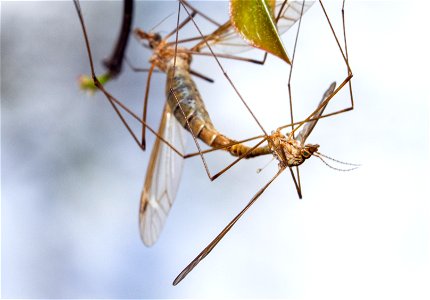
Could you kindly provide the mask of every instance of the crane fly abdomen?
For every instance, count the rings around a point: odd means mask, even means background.
[[[168,65],[167,63],[167,82],[166,89],[167,101],[175,117],[184,128],[190,131],[187,125],[187,121],[194,135],[211,147],[216,148],[223,148],[235,156],[240,156],[247,152],[250,148],[242,144],[237,144],[237,142],[223,135],[215,128],[207,111],[201,96],[190,74],[189,60],[182,56],[176,56],[176,66],[173,67],[174,61],[173,57]],[[251,157],[271,153],[267,147],[254,149],[247,157]],[[173,96],[171,89],[174,92]],[[230,147],[226,146],[233,145]]]
[[[225,136],[218,131],[214,126],[209,115],[199,92],[190,74],[189,60],[182,56],[176,56],[176,66],[174,67],[174,59],[172,58],[167,68],[167,82],[166,89],[167,101],[175,117],[184,128],[190,131],[187,125],[187,121],[194,135],[211,147],[216,148],[222,148],[229,152],[234,156],[241,156],[246,154],[246,158],[269,154],[273,153],[268,146],[259,147],[247,153],[251,148]],[[171,89],[174,93],[174,96],[171,92]]]
[[[246,154],[247,155],[243,158],[250,158],[259,156],[263,155],[267,155],[272,153],[268,145],[256,148],[251,151],[251,147],[245,145],[240,143],[234,145],[229,148],[229,152],[234,156],[238,156],[238,157]]]
[[[233,142],[218,132],[214,127],[198,90],[190,74],[189,61],[177,55],[176,60],[176,66],[173,68],[174,59],[171,60],[167,68],[167,82],[166,89],[167,101],[174,115],[181,125],[189,131],[187,124],[187,120],[190,127],[195,136],[203,141],[208,145],[212,147],[223,147]],[[174,95],[170,92],[173,91]]]

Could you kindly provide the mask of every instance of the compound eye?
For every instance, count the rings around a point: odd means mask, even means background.
[[[312,156],[312,154],[309,150],[305,148],[306,149],[302,149],[302,156],[306,159],[307,159]]]
[[[154,35],[154,39],[156,42],[160,42],[162,39],[161,35],[159,33],[155,33]]]
[[[152,33],[148,35],[149,37],[148,39],[149,43],[149,47],[152,49],[156,48],[161,41],[162,39],[160,34],[156,33]]]

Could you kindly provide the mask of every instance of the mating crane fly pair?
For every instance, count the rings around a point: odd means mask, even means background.
[[[179,283],[201,260],[205,258],[252,204],[256,201],[267,188],[284,170],[289,169],[299,196],[301,199],[301,187],[298,166],[314,155],[328,165],[324,158],[343,164],[351,165],[353,170],[358,166],[333,159],[318,152],[319,145],[305,143],[319,119],[348,111],[353,109],[353,100],[351,86],[352,71],[349,66],[346,40],[344,11],[342,7],[344,50],[340,44],[322,2],[320,4],[347,69],[347,76],[338,87],[333,82],[324,94],[316,109],[303,121],[297,122],[293,121],[291,91],[290,84],[298,35],[303,14],[309,9],[313,2],[297,1],[280,1],[276,3],[275,14],[279,33],[287,32],[297,21],[298,25],[292,58],[288,84],[291,113],[291,122],[278,128],[270,134],[266,132],[221,65],[219,58],[244,60],[264,64],[267,52],[261,62],[235,55],[251,48],[240,36],[229,21],[222,25],[218,24],[183,0],[179,1],[177,28],[163,38],[158,34],[138,29],[134,30],[134,35],[153,51],[150,61],[150,68],[145,70],[148,74],[142,118],[133,112],[108,92],[95,76],[91,50],[79,2],[75,0],[75,5],[81,22],[95,86],[102,91],[138,145],[145,149],[145,133],[147,129],[157,137],[152,150],[142,193],[139,215],[140,233],[145,245],[150,246],[157,240],[175,197],[182,169],[183,159],[199,155],[209,178],[214,180],[242,159],[265,155],[271,155],[278,160],[278,172],[260,189],[243,209],[199,255],[178,275],[173,284]],[[213,124],[191,75],[209,79],[190,68],[191,60],[193,55],[208,55],[213,57],[237,95],[260,128],[264,134],[241,141],[237,141],[220,133]],[[167,74],[166,94],[167,98],[159,127],[157,131],[147,124],[146,115],[151,76],[156,69]],[[238,158],[213,176],[210,172],[203,154],[218,150],[223,150]],[[349,85],[350,106],[346,108],[324,115],[323,113],[328,103],[345,85]],[[198,14],[219,27],[211,34],[203,35],[193,18]],[[190,132],[198,149],[196,153],[184,154],[183,128]],[[179,31],[190,21],[200,33],[196,38],[179,39]],[[125,112],[142,124],[142,135],[140,140],[128,124],[121,111]],[[196,44],[190,48],[180,47],[181,43],[196,40]],[[183,22],[179,22],[181,8],[188,14]],[[258,139],[258,143],[251,147],[243,143]],[[202,152],[199,140],[211,148]],[[293,128],[289,134],[283,134],[282,130],[289,127]],[[167,40],[174,36],[173,43]]]

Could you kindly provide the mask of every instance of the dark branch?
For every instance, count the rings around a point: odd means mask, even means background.
[[[104,66],[108,69],[109,74],[113,77],[117,76],[121,71],[125,52],[129,38],[132,24],[134,0],[124,0],[124,4],[123,17],[121,28],[119,36],[111,56],[103,61]]]

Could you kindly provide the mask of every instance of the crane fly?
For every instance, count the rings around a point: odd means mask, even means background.
[[[179,283],[216,245],[244,213],[285,169],[289,168],[298,194],[301,199],[301,188],[298,166],[313,155],[324,161],[323,157],[331,159],[318,152],[318,145],[304,143],[319,119],[352,110],[353,104],[351,85],[352,72],[349,66],[348,59],[343,8],[342,15],[345,49],[344,53],[321,1],[320,3],[347,67],[348,77],[335,89],[335,83],[330,85],[317,109],[301,122],[293,122],[291,91],[290,84],[297,37],[295,43],[288,84],[291,118],[291,123],[280,127],[268,135],[220,64],[218,58],[226,58],[257,62],[253,60],[232,55],[251,48],[236,33],[229,22],[219,26],[212,34],[203,35],[194,20],[196,14],[204,15],[184,1],[179,1],[177,28],[162,39],[161,35],[137,29],[133,32],[138,38],[147,42],[146,46],[153,50],[150,68],[145,70],[148,74],[142,118],[139,117],[104,89],[95,76],[90,47],[78,2],[75,1],[83,30],[90,62],[92,75],[96,86],[103,92],[134,139],[143,150],[145,146],[145,129],[151,131],[157,138],[152,151],[142,194],[139,216],[140,231],[143,242],[150,247],[157,239],[174,200],[178,186],[184,158],[200,155],[208,177],[214,180],[243,158],[272,154],[278,161],[279,169],[275,176],[257,192],[248,204],[206,248],[178,275],[173,284]],[[224,75],[264,134],[238,142],[227,137],[216,130],[211,120],[191,75],[208,79],[190,68],[191,55],[209,55],[214,57]],[[166,94],[167,98],[159,128],[157,132],[146,123],[146,114],[151,76],[156,69],[167,74]],[[276,5],[280,32],[288,30],[295,22],[299,21],[298,35],[302,14],[311,6],[302,1]],[[203,154],[221,149],[239,158],[214,175],[210,174]],[[323,116],[323,112],[329,101],[348,83],[350,91],[351,106]],[[140,141],[126,122],[119,108],[128,113],[142,124],[142,136]],[[181,28],[191,21],[200,33],[199,37],[178,40],[178,34]],[[183,127],[190,132],[199,152],[184,155]],[[198,41],[193,48],[183,48],[177,45],[194,40]],[[179,24],[179,13],[182,6],[189,16]],[[201,151],[198,139],[210,146],[209,150]],[[255,146],[249,147],[243,142],[261,139]],[[292,131],[286,136],[280,130],[292,126]],[[166,42],[172,35],[176,35],[175,42]],[[303,126],[301,130],[295,138],[295,131]],[[292,167],[296,168],[296,176]],[[207,48],[210,52],[203,52]],[[262,146],[265,141],[267,145]]]
[[[190,74],[201,75],[190,68],[192,55],[212,55],[211,51],[203,52],[207,47],[212,51],[219,49],[225,53],[216,56],[233,59],[248,60],[247,58],[236,57],[232,55],[252,49],[237,33],[229,21],[220,26],[212,33],[204,37],[193,38],[198,42],[192,48],[181,48],[177,45],[193,39],[180,40],[176,39],[174,43],[167,40],[188,22],[193,21],[193,17],[198,13],[209,19],[185,2],[180,2],[186,10],[185,5],[193,11],[180,25],[178,20],[177,28],[169,33],[163,40],[159,34],[136,29],[134,31],[135,36],[154,52],[150,59],[151,66],[148,70],[148,82],[146,86],[142,123],[142,138],[139,147],[144,148],[147,107],[151,76],[155,68],[167,74],[166,92],[169,109],[165,108],[163,114],[158,136],[180,156],[184,156],[182,146],[180,150],[172,144],[170,140],[176,137],[171,133],[164,135],[165,121],[169,120],[168,128],[172,130],[177,127],[172,119],[165,116],[165,114],[172,114],[180,124],[192,134],[198,146],[197,138],[205,143],[213,149],[223,149],[238,157],[244,156],[248,158],[271,153],[269,147],[257,147],[253,149],[218,132],[212,122],[196,86]],[[276,6],[276,13],[279,17],[279,29],[281,33],[286,32],[301,16],[310,6],[313,2],[291,2],[287,4],[280,1]],[[148,203],[156,203],[145,198],[151,188],[151,177],[159,178],[157,170],[151,167],[159,156],[154,153],[151,157],[151,162],[144,186],[141,209],[145,212],[148,207]],[[142,239],[146,245],[152,245],[158,235],[150,234],[153,238],[149,239],[143,225],[142,230]],[[152,152],[168,153],[158,140]],[[207,170],[210,179],[216,179],[221,173],[211,176],[208,169]],[[115,99],[110,94],[105,93],[108,99],[116,103]],[[138,140],[135,134],[129,130],[136,141]],[[180,130],[174,130],[175,134],[179,135]],[[148,224],[145,220],[140,224]],[[77,6],[78,12],[81,16],[79,7]],[[168,198],[175,198],[171,194]],[[121,114],[121,120],[125,121]],[[141,212],[141,216],[147,214]],[[249,60],[257,63],[259,61]],[[131,128],[126,124],[127,129]]]
[[[240,57],[232,55],[252,49],[235,31],[230,21],[220,25],[200,12],[194,9],[191,5],[184,1],[179,1],[184,8],[188,7],[194,11],[180,25],[178,12],[178,24],[176,29],[168,34],[162,39],[158,33],[146,32],[140,29],[134,31],[135,36],[143,42],[148,42],[144,45],[153,51],[150,61],[151,65],[147,70],[137,69],[138,70],[148,72],[143,111],[141,120],[133,113],[104,89],[101,89],[110,101],[118,105],[128,113],[142,123],[142,136],[140,141],[117,109],[116,111],[134,139],[144,151],[145,146],[147,106],[151,80],[153,72],[160,71],[166,74],[168,79],[166,87],[167,101],[177,120],[194,136],[212,148],[222,148],[235,156],[239,156],[250,149],[238,142],[221,134],[214,126],[196,86],[190,75],[194,75],[211,82],[209,78],[191,69],[190,64],[193,55],[213,56],[225,58],[248,61],[250,62],[264,64],[266,55],[262,61]],[[276,13],[279,17],[279,30],[281,34],[291,28],[313,2],[293,1],[287,4],[281,2],[276,5]],[[197,13],[220,27],[209,35],[168,42],[168,40],[191,20],[191,22]],[[177,47],[181,43],[188,42],[194,40],[199,41],[196,45],[190,48]],[[213,49],[219,49],[228,54],[219,53],[215,54]],[[209,48],[211,52],[203,52],[204,48]],[[248,157],[260,155],[249,153]],[[82,18],[80,9],[77,5],[78,12]],[[96,78],[95,83],[101,85]]]
[[[304,161],[313,156],[315,156],[324,161],[323,157],[329,158],[318,152],[319,144],[305,144],[306,141],[318,121],[335,90],[336,83],[334,81],[325,92],[322,99],[317,108],[306,120],[315,119],[312,121],[300,124],[305,124],[296,137],[294,137],[294,130],[288,134],[282,134],[280,127],[269,136],[264,138],[268,143],[273,155],[278,162],[278,171],[252,198],[248,203],[213,240],[198,255],[195,259],[191,261],[175,279],[172,285],[176,285],[184,279],[214,248],[229,231],[233,226],[242,216],[255,202],[279,175],[288,168],[297,167],[304,163]],[[336,161],[343,164],[351,165],[351,169],[346,169],[341,171],[347,171],[355,169],[358,165]],[[296,182],[293,175],[294,182]]]

